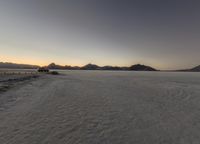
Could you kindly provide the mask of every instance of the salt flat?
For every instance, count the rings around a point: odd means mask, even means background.
[[[7,91],[0,94],[0,99],[5,102],[0,104],[0,143],[3,144],[196,144],[200,142],[200,73],[178,73],[156,72],[120,72],[98,71],[61,71],[62,75],[57,76],[49,75],[44,75],[34,80],[31,80],[25,84],[12,88]]]

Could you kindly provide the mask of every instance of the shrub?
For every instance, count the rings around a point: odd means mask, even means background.
[[[51,71],[53,72],[50,72],[50,74],[55,75],[59,75],[59,72],[55,71]]]

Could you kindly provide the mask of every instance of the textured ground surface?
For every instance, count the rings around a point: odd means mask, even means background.
[[[66,75],[54,76],[50,75],[42,76],[38,78],[8,89],[8,90],[0,93],[0,143],[3,144],[198,144],[200,141],[200,73],[162,73],[158,72],[154,73],[126,72],[107,72],[67,71]]]

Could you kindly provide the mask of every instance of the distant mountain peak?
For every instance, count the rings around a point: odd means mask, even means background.
[[[200,72],[200,65],[198,66],[197,66],[191,69],[190,71],[193,71]]]
[[[99,65],[89,63],[89,64],[86,65],[81,68],[81,69],[86,70],[97,70],[101,68],[98,66]]]
[[[135,64],[137,65],[132,65],[129,69],[133,71],[158,71],[156,69],[149,66],[144,65],[140,64]]]

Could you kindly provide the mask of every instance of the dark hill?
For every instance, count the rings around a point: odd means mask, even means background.
[[[138,64],[136,65],[132,65],[129,69],[129,70],[134,71],[158,71],[156,69],[149,66]]]
[[[80,68],[83,70],[98,70],[102,68],[97,65],[93,64],[88,64]]]
[[[64,69],[64,67],[60,65],[56,65],[55,63],[52,63],[48,65],[47,68],[50,69]]]
[[[176,71],[185,72],[200,72],[200,65],[198,66],[197,66],[193,68],[189,69],[178,70]]]
[[[200,65],[191,69],[190,70],[190,71],[199,72],[200,72]]]

